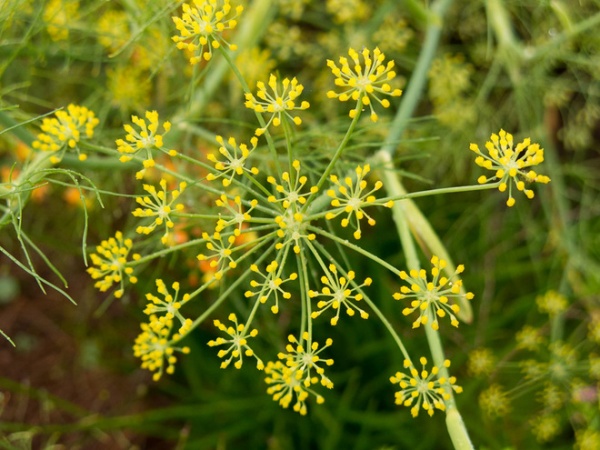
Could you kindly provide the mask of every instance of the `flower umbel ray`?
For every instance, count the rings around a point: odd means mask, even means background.
[[[348,52],[351,62],[345,57],[339,57],[340,68],[333,60],[328,60],[327,64],[335,77],[335,85],[344,89],[342,92],[338,93],[332,90],[326,93],[329,98],[336,98],[343,102],[350,100],[361,101],[363,106],[368,105],[371,111],[370,118],[374,123],[379,119],[375,111],[372,104],[372,98],[385,108],[390,107],[389,99],[379,97],[384,95],[398,97],[403,93],[400,89],[392,89],[389,83],[396,75],[393,70],[395,63],[391,61],[384,65],[385,56],[377,47],[372,52],[365,47],[360,54],[351,47]],[[359,109],[355,108],[348,113],[351,118],[356,117]]]
[[[265,373],[269,376],[264,380],[270,385],[266,392],[283,407],[287,409],[295,397],[293,410],[303,415],[307,413],[306,400],[310,394],[315,395],[318,404],[324,403],[324,398],[310,387],[319,383],[329,389],[333,388],[333,383],[324,373],[324,368],[320,364],[330,366],[334,363],[332,359],[320,359],[319,354],[332,344],[332,339],[327,339],[326,344],[320,348],[317,342],[310,343],[308,332],[304,332],[300,343],[292,334],[288,338],[289,343],[286,347],[287,353],[279,352],[277,362],[269,362],[265,368]]]
[[[215,164],[215,169],[220,173],[214,174],[208,174],[207,179],[211,181],[223,176],[222,183],[225,187],[229,186],[235,175],[239,176],[246,172],[256,176],[260,171],[255,167],[246,167],[246,162],[251,153],[256,147],[258,140],[255,136],[250,141],[252,147],[250,150],[246,144],[241,143],[238,145],[234,137],[230,137],[227,141],[227,145],[221,136],[216,136],[216,139],[220,146],[218,150],[225,160],[219,160],[215,154],[208,154],[207,159]]]
[[[33,141],[32,148],[44,151],[57,153],[68,148],[77,150],[78,155],[78,159],[82,161],[87,159],[87,155],[80,152],[77,145],[83,137],[90,139],[93,136],[94,128],[98,125],[99,121],[95,116],[94,112],[85,107],[69,104],[66,110],[60,110],[55,113],[55,117],[43,119],[41,127],[42,133],[38,134],[36,140]],[[57,164],[62,158],[62,152],[57,157],[55,153],[50,159],[53,164]]]
[[[404,362],[404,367],[409,373],[398,372],[390,378],[391,384],[398,384],[401,389],[395,393],[395,404],[411,407],[411,415],[416,418],[420,411],[421,407],[432,417],[436,408],[443,412],[446,408],[446,403],[451,397],[451,389],[458,393],[462,393],[462,387],[455,385],[456,381],[456,377],[450,377],[447,379],[439,376],[439,367],[433,366],[430,371],[426,370],[428,362],[424,356],[419,359],[422,367],[420,371],[416,369],[410,360],[406,359]],[[444,364],[446,368],[450,366],[450,361],[445,359]]]
[[[182,182],[179,185],[179,189],[175,189],[170,192],[170,201],[167,189],[167,181],[163,178],[159,183],[162,190],[158,191],[153,185],[144,184],[143,188],[150,196],[137,197],[136,201],[143,208],[137,208],[131,213],[136,217],[153,217],[154,219],[150,225],[137,227],[136,232],[142,234],[149,234],[158,226],[164,225],[165,232],[161,239],[164,245],[168,242],[168,237],[170,230],[174,227],[174,223],[171,218],[170,213],[182,211],[184,207],[183,203],[173,204],[185,189],[188,183]]]
[[[133,284],[137,282],[137,278],[133,274],[133,268],[128,266],[128,257],[133,244],[131,239],[125,239],[121,231],[117,231],[115,236],[101,242],[96,248],[96,252],[90,255],[93,266],[88,268],[87,271],[94,280],[99,280],[93,285],[102,292],[107,291],[113,284],[118,283],[121,287],[113,294],[118,298],[122,297],[124,290],[124,276]],[[140,254],[135,253],[131,256],[134,261],[141,258]]]
[[[272,261],[266,268],[266,275],[261,273],[257,265],[251,265],[251,270],[263,278],[262,283],[253,279],[250,283],[253,290],[249,290],[245,292],[245,297],[249,298],[258,295],[261,303],[266,303],[272,295],[274,298],[274,304],[270,310],[276,315],[279,311],[279,294],[285,299],[290,299],[292,295],[288,292],[283,290],[281,286],[284,282],[297,280],[297,273],[292,273],[285,279],[281,277],[282,273],[282,268],[277,261]]]
[[[224,369],[228,367],[235,358],[234,368],[241,369],[243,362],[243,356],[250,357],[255,357],[257,361],[257,368],[261,371],[264,367],[262,360],[256,356],[254,352],[248,345],[248,338],[257,336],[259,330],[255,329],[249,330],[244,325],[239,323],[235,314],[231,313],[228,317],[228,321],[232,322],[233,326],[227,326],[218,320],[214,320],[214,325],[221,331],[229,335],[230,339],[219,337],[208,342],[209,347],[226,345],[229,344],[228,348],[219,350],[218,357],[221,358],[229,357],[221,363],[220,367]]]
[[[438,318],[449,317],[452,326],[458,327],[458,320],[454,314],[458,313],[460,309],[458,303],[450,303],[451,299],[461,297],[470,300],[474,297],[472,293],[461,294],[462,280],[455,277],[464,271],[464,265],[459,265],[453,275],[449,278],[442,276],[442,270],[446,267],[447,262],[433,255],[431,262],[433,266],[431,270],[432,280],[427,281],[427,274],[424,269],[412,270],[408,273],[401,271],[399,276],[410,285],[402,286],[399,293],[392,295],[396,300],[407,299],[411,300],[410,306],[403,309],[402,314],[407,316],[417,311],[419,315],[413,323],[413,329],[426,324],[431,320],[431,327],[435,330],[439,329]]]
[[[478,183],[482,184],[496,180],[500,181],[499,190],[504,193],[508,186],[509,197],[506,204],[510,207],[516,203],[512,193],[513,184],[518,191],[522,191],[530,199],[534,197],[534,192],[526,187],[526,183],[536,182],[545,184],[550,182],[550,178],[544,175],[540,175],[528,168],[538,165],[544,161],[544,150],[536,143],[532,144],[530,138],[525,139],[514,147],[513,135],[501,129],[498,134],[492,134],[489,141],[485,145],[488,154],[483,153],[475,143],[470,143],[470,149],[478,155],[475,160],[476,165],[496,172],[491,178],[483,175],[478,178]]]
[[[171,38],[179,49],[188,51],[193,55],[189,60],[191,64],[198,64],[203,58],[206,62],[212,58],[213,50],[224,44],[235,52],[237,46],[229,43],[224,39],[223,34],[226,30],[233,30],[237,25],[237,17],[243,12],[243,6],[232,7],[229,0],[193,0],[193,7],[191,3],[183,3],[181,17],[171,17],[179,33]]]
[[[285,77],[280,83],[274,74],[270,74],[268,86],[272,92],[272,95],[263,82],[257,82],[258,91],[255,97],[252,93],[245,93],[246,102],[244,106],[258,113],[268,113],[272,115],[265,126],[256,130],[256,135],[259,136],[263,134],[271,123],[277,128],[281,123],[282,115],[289,117],[295,125],[299,125],[303,122],[300,117],[291,115],[289,111],[308,109],[310,105],[307,101],[303,101],[297,106],[296,100],[304,90],[303,85],[299,84],[296,78],[289,79]]]
[[[355,170],[356,180],[349,176],[341,180],[335,175],[331,175],[330,180],[335,186],[327,191],[327,195],[332,198],[331,204],[335,209],[328,212],[325,216],[327,220],[331,220],[341,214],[346,214],[346,216],[341,222],[342,227],[346,227],[353,221],[356,228],[353,234],[355,239],[360,239],[362,234],[360,226],[360,221],[366,217],[369,225],[374,226],[376,221],[364,211],[363,207],[378,205],[382,205],[389,208],[393,207],[393,201],[378,202],[373,192],[375,192],[383,187],[383,183],[379,179],[371,190],[364,192],[367,188],[367,182],[365,178],[370,171],[370,164],[362,166],[357,166]]]
[[[354,271],[348,271],[347,277],[339,276],[335,264],[330,264],[328,274],[321,277],[321,282],[325,285],[320,292],[309,290],[308,295],[312,298],[327,298],[318,301],[317,306],[320,310],[312,312],[311,318],[315,319],[330,307],[337,311],[335,315],[330,321],[331,325],[335,326],[338,322],[342,306],[344,307],[347,315],[352,316],[358,311],[362,319],[368,319],[369,314],[354,303],[362,300],[363,296],[360,292],[356,292],[360,287],[369,286],[372,282],[371,278],[366,278],[363,284],[355,287],[350,287],[355,277]]]

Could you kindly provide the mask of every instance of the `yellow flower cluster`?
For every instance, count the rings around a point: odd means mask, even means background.
[[[509,198],[506,203],[510,207],[516,203],[512,193],[513,184],[518,191],[522,191],[530,199],[534,197],[534,192],[526,187],[526,183],[536,182],[545,184],[550,182],[550,177],[543,175],[539,175],[533,170],[525,170],[544,162],[544,150],[536,143],[532,144],[530,138],[526,138],[515,146],[513,136],[502,129],[496,134],[492,134],[489,141],[485,145],[488,154],[483,153],[475,143],[470,143],[470,150],[477,154],[475,163],[479,166],[496,172],[493,176],[487,177],[483,175],[478,178],[478,183],[484,184],[490,181],[500,180],[499,190],[504,193],[508,186]]]
[[[274,304],[270,310],[276,315],[279,311],[279,293],[285,299],[291,299],[291,294],[280,287],[283,283],[296,280],[298,276],[295,272],[290,274],[286,279],[282,278],[283,267],[279,265],[277,261],[273,261],[265,267],[266,275],[262,274],[256,264],[251,265],[250,269],[264,279],[261,283],[255,280],[250,281],[250,285],[255,291],[249,290],[245,292],[245,297],[248,298],[258,295],[261,303],[266,303],[271,296],[274,296]]]
[[[362,166],[357,166],[355,170],[355,177],[345,177],[342,182],[336,175],[331,175],[330,180],[335,186],[327,191],[327,195],[332,198],[331,205],[335,208],[327,213],[326,219],[331,220],[341,214],[346,214],[346,216],[341,222],[342,227],[347,227],[353,220],[356,228],[353,234],[355,239],[360,239],[362,235],[360,225],[360,221],[366,217],[369,225],[374,226],[376,221],[364,211],[364,207],[380,205],[390,208],[394,205],[392,200],[384,201],[377,200],[373,194],[383,186],[382,182],[378,180],[373,188],[365,193],[367,186],[367,182],[365,178],[370,171],[370,164]]]
[[[408,274],[401,270],[400,277],[410,285],[402,286],[399,292],[393,295],[395,300],[412,299],[409,307],[403,309],[402,314],[407,316],[416,311],[420,314],[413,323],[413,329],[431,322],[431,327],[435,330],[439,329],[438,317],[442,318],[448,315],[452,326],[458,327],[458,320],[454,315],[461,309],[457,303],[450,303],[450,299],[462,297],[469,301],[474,297],[472,293],[461,294],[462,281],[455,276],[464,271],[464,265],[459,265],[453,275],[449,278],[442,275],[442,271],[446,267],[447,262],[433,255],[431,262],[433,266],[431,270],[432,280],[428,281],[425,269],[411,270]]]
[[[69,104],[66,110],[60,110],[55,113],[55,117],[43,119],[41,127],[42,133],[38,134],[36,139],[32,144],[32,148],[49,152],[59,153],[59,156],[53,155],[50,159],[53,164],[60,162],[63,152],[68,148],[76,150],[80,161],[87,159],[87,154],[81,152],[77,144],[84,138],[91,138],[94,132],[94,128],[98,125],[99,121],[93,112],[86,107]]]
[[[181,193],[185,190],[187,183],[183,182],[179,183],[179,189],[173,189],[170,193],[170,200],[167,190],[167,181],[163,178],[159,183],[162,190],[158,191],[153,185],[144,184],[143,188],[150,196],[137,197],[136,202],[143,208],[137,208],[131,213],[136,217],[146,218],[149,217],[154,218],[153,222],[149,225],[145,226],[140,225],[136,228],[136,232],[142,234],[149,234],[158,226],[164,225],[165,232],[161,239],[164,245],[168,242],[169,234],[170,230],[174,227],[174,223],[171,217],[171,213],[182,211],[184,207],[183,203],[173,204],[179,197]]]
[[[102,292],[107,291],[114,283],[120,283],[120,288],[114,293],[115,297],[120,298],[124,292],[123,286],[125,277],[133,284],[137,282],[137,278],[133,274],[133,268],[128,265],[130,261],[128,257],[133,245],[132,240],[124,238],[122,232],[117,231],[115,236],[101,242],[96,248],[96,253],[92,253],[90,256],[93,266],[87,269],[92,279],[97,280],[94,286]],[[132,256],[133,261],[139,260],[141,256],[135,252]]]
[[[308,109],[310,105],[307,101],[302,101],[298,107],[295,100],[301,95],[303,89],[303,85],[299,84],[296,78],[289,79],[285,77],[280,83],[274,73],[269,76],[268,86],[273,93],[269,93],[264,83],[260,80],[257,84],[258,90],[256,97],[251,93],[245,93],[246,99],[245,106],[253,110],[258,113],[270,113],[271,117],[265,126],[256,130],[256,135],[259,136],[263,134],[271,123],[277,128],[281,123],[282,116],[287,117],[292,120],[295,125],[300,125],[302,121],[299,116],[291,116],[290,111]]]
[[[357,106],[349,112],[349,116],[354,119],[363,106],[369,106],[371,112],[370,117],[373,122],[378,121],[378,116],[374,110],[372,103],[372,99],[376,101],[384,108],[389,108],[390,104],[389,100],[379,96],[386,95],[398,98],[403,92],[399,89],[393,89],[389,83],[396,75],[393,70],[395,63],[391,61],[384,65],[385,56],[377,47],[372,52],[366,48],[360,53],[350,47],[348,52],[351,62],[345,57],[339,57],[340,68],[333,60],[328,60],[327,64],[336,78],[335,85],[344,89],[340,94],[332,90],[327,92],[328,98],[336,98],[343,102],[352,100],[357,102]]]
[[[458,393],[462,393],[462,388],[456,385],[456,377],[451,377],[447,378],[439,376],[440,369],[436,366],[432,366],[431,371],[425,370],[428,362],[424,356],[419,359],[422,367],[421,370],[417,370],[409,359],[404,360],[404,368],[409,370],[409,374],[398,372],[390,378],[391,384],[398,384],[401,389],[395,393],[395,404],[411,407],[411,415],[416,418],[420,411],[421,407],[427,412],[429,416],[433,416],[435,409],[445,411],[446,407],[446,403],[451,397],[450,391]],[[444,364],[446,368],[450,366],[450,361],[445,359]]]
[[[244,324],[239,323],[235,314],[231,313],[228,317],[229,321],[233,323],[233,326],[227,326],[218,320],[214,320],[214,325],[221,331],[229,335],[230,339],[219,337],[214,340],[209,341],[208,344],[211,347],[229,344],[229,348],[218,351],[218,358],[224,358],[229,355],[229,358],[225,360],[221,363],[221,368],[227,368],[234,359],[237,359],[233,366],[237,369],[241,369],[243,362],[243,355],[247,357],[255,357],[257,361],[257,367],[260,371],[265,367],[261,359],[257,357],[253,350],[248,345],[248,337],[257,337],[258,331],[257,329],[248,330]]]
[[[229,186],[236,175],[240,176],[246,173],[256,175],[260,172],[256,167],[246,167],[246,162],[252,152],[256,147],[258,142],[258,138],[254,137],[249,141],[253,148],[249,149],[247,145],[242,143],[238,145],[234,137],[230,137],[225,144],[225,140],[220,136],[216,136],[216,140],[220,145],[218,152],[226,159],[220,160],[212,153],[208,154],[207,159],[214,163],[216,170],[221,172],[217,174],[209,173],[206,180],[212,181],[223,176],[222,183],[224,187]]]
[[[132,156],[143,150],[146,154],[143,163],[144,169],[136,174],[137,179],[141,179],[146,168],[153,167],[155,164],[152,153],[152,149],[158,149],[174,157],[178,153],[174,150],[167,150],[163,148],[163,135],[167,133],[171,128],[170,122],[166,121],[162,124],[164,133],[159,135],[159,116],[157,111],[146,111],[144,119],[132,114],[131,120],[140,130],[136,130],[131,124],[125,124],[124,129],[127,133],[125,139],[116,139],[117,151],[122,154],[119,161],[124,162],[132,161]]]
[[[237,17],[243,12],[243,6],[238,6],[233,10],[229,0],[193,0],[193,6],[187,3],[182,4],[183,15],[172,17],[179,34],[172,37],[178,49],[188,51],[193,55],[189,60],[191,64],[196,64],[203,60],[207,61],[212,58],[213,50],[224,44],[232,50],[237,50],[237,45],[227,43],[222,34],[227,30],[233,30],[237,25]]]
[[[333,359],[321,359],[318,355],[328,347],[332,345],[332,339],[327,339],[326,344],[320,348],[317,342],[310,342],[310,336],[308,332],[304,332],[300,342],[292,335],[288,336],[289,343],[286,347],[287,353],[279,352],[277,362],[268,362],[264,370],[267,375],[265,381],[269,386],[267,393],[284,408],[288,408],[291,403],[295,398],[293,410],[303,415],[307,413],[306,400],[311,393],[319,404],[324,403],[324,398],[313,390],[312,386],[320,384],[332,390],[333,382],[324,374],[325,370],[318,364],[333,365]]]
[[[327,275],[321,276],[321,281],[324,285],[320,293],[312,290],[307,291],[310,298],[325,297],[327,300],[322,299],[317,302],[318,311],[312,312],[311,318],[317,318],[325,311],[330,308],[336,310],[336,315],[329,321],[333,327],[338,323],[341,309],[343,305],[348,316],[353,316],[356,310],[363,319],[368,319],[369,314],[354,303],[363,300],[363,295],[359,290],[365,286],[370,286],[372,282],[372,278],[366,278],[362,285],[357,285],[354,281],[355,275],[355,271],[349,271],[346,276],[339,276],[337,267],[331,263]]]
[[[173,319],[169,319],[165,316],[158,317],[152,314],[149,323],[142,323],[141,326],[142,331],[136,339],[133,347],[134,355],[142,360],[141,367],[155,373],[153,375],[153,380],[158,381],[164,372],[173,375],[177,359],[174,353],[178,351],[187,355],[190,351],[189,347],[174,347],[172,343],[173,339],[178,339],[177,335],[171,336],[174,323]]]

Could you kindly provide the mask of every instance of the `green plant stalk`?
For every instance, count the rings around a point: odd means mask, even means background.
[[[431,11],[435,14],[430,20],[426,33],[424,45],[401,106],[392,123],[391,130],[379,153],[384,161],[390,163],[395,150],[395,144],[400,138],[419,101],[427,78],[427,74],[439,42],[442,28],[442,17],[453,0],[441,0],[432,5]],[[411,234],[405,205],[413,201],[405,200],[396,203],[393,207],[393,215],[409,268],[419,269],[419,264],[416,247]],[[470,439],[454,400],[452,389],[448,386],[450,398],[447,402],[447,428],[454,446],[457,450],[473,449]],[[445,359],[442,344],[438,332],[426,326],[426,334],[435,365],[439,367],[441,376],[448,378],[448,372],[443,363]],[[383,170],[384,176],[389,184],[386,188],[392,196],[403,195],[405,190],[400,181],[392,175],[391,170]],[[435,233],[430,233],[429,239],[436,237]]]
[[[400,139],[421,98],[427,79],[427,74],[438,47],[442,29],[444,15],[451,4],[453,0],[440,0],[431,6],[430,22],[427,28],[425,40],[414,71],[403,95],[401,104],[392,122],[389,133],[381,148],[374,158],[390,168],[382,171],[385,183],[394,184],[394,196],[406,196],[407,192],[402,183],[397,177],[392,177],[391,173],[393,169],[391,161],[396,151],[396,144]],[[448,273],[454,272],[455,267],[444,246],[426,218],[412,200],[402,201],[403,206],[394,204],[394,208],[405,210],[398,213],[398,219],[403,215],[409,223],[409,227],[413,233],[419,234],[420,241],[424,242],[431,251],[448,262],[446,269]],[[469,302],[461,301],[459,305],[461,309],[457,317],[468,323],[472,321],[472,309]]]

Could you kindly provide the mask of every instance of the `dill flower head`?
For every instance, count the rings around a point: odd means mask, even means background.
[[[476,165],[496,172],[491,178],[483,175],[478,178],[478,183],[482,184],[496,180],[500,180],[499,191],[505,192],[508,186],[509,198],[506,203],[510,207],[516,203],[512,195],[513,184],[518,191],[523,191],[528,199],[534,198],[534,192],[526,187],[526,182],[550,183],[550,177],[538,174],[533,170],[525,170],[544,162],[544,150],[536,143],[532,144],[530,138],[526,138],[515,146],[512,135],[501,129],[498,134],[492,134],[489,141],[485,145],[488,154],[483,153],[475,143],[470,143],[470,149],[478,155],[475,160]]]
[[[567,299],[561,294],[555,291],[551,290],[543,295],[536,297],[536,303],[540,312],[545,313],[551,316],[554,316],[566,310],[568,303]]]
[[[506,415],[510,410],[510,400],[507,393],[503,388],[503,387],[497,384],[493,384],[479,395],[479,403],[481,408],[488,416],[495,417],[501,417]]]
[[[538,442],[546,442],[550,441],[557,436],[561,429],[559,418],[555,415],[551,414],[544,414],[534,418],[530,422],[531,429]]]
[[[326,93],[329,98],[336,98],[343,102],[351,99],[357,102],[357,106],[349,112],[349,117],[355,118],[362,106],[368,105],[371,112],[370,117],[373,122],[378,121],[378,116],[375,112],[372,103],[372,98],[385,108],[390,107],[389,99],[379,97],[386,95],[396,97],[402,94],[401,89],[392,89],[389,83],[397,74],[392,70],[395,62],[391,61],[384,65],[385,56],[377,47],[372,52],[365,48],[360,54],[351,47],[348,52],[352,62],[345,57],[339,57],[340,68],[333,60],[328,60],[327,64],[336,78],[335,85],[344,89],[340,94],[332,90]]]
[[[220,331],[229,335],[230,339],[219,337],[208,342],[209,347],[228,345],[226,349],[219,350],[218,355],[219,358],[229,357],[220,364],[221,369],[227,368],[235,358],[234,368],[241,369],[243,362],[243,356],[250,357],[254,357],[257,361],[257,367],[260,371],[265,367],[261,359],[257,357],[253,350],[248,345],[248,338],[257,336],[259,330],[255,329],[248,329],[243,323],[238,323],[237,316],[232,312],[228,317],[228,321],[232,322],[233,326],[227,326],[218,320],[214,320],[214,324]]]
[[[114,68],[107,69],[106,73],[107,79],[107,93],[109,96],[111,104],[117,107],[122,111],[128,113],[139,108],[143,108],[150,100],[151,85],[148,75],[144,74],[142,70],[135,66],[129,65],[118,66]]]
[[[307,101],[303,101],[297,106],[296,101],[304,89],[303,85],[299,84],[295,77],[291,79],[285,78],[279,82],[274,74],[270,74],[268,84],[269,90],[261,80],[257,84],[258,91],[255,97],[252,93],[245,93],[246,101],[244,106],[258,113],[268,113],[272,115],[265,126],[256,130],[256,135],[259,136],[263,134],[271,123],[277,128],[281,123],[282,115],[287,117],[292,120],[295,125],[300,125],[302,121],[299,116],[291,116],[290,111],[308,109],[310,105]]]
[[[126,44],[130,37],[129,20],[129,16],[125,11],[107,10],[98,18],[96,26],[98,37],[98,41],[107,51],[112,52],[116,51]]]
[[[190,64],[196,64],[203,59],[207,61],[211,59],[213,50],[224,44],[232,50],[236,50],[237,46],[226,41],[223,36],[224,30],[233,30],[237,25],[237,18],[243,10],[243,6],[232,7],[229,0],[193,0],[193,6],[185,2],[182,6],[183,15],[172,17],[179,34],[172,37],[178,49],[188,51],[193,55],[190,59]]]
[[[85,107],[69,104],[66,110],[60,110],[55,113],[55,117],[43,119],[41,127],[42,133],[38,134],[36,140],[32,143],[32,147],[39,150],[56,153],[60,152],[59,156],[53,155],[50,159],[53,164],[59,163],[62,158],[63,153],[67,148],[74,149],[78,154],[78,158],[82,161],[87,159],[87,154],[81,153],[77,144],[84,138],[91,138],[94,132],[94,128],[98,125],[99,121],[93,112]]]
[[[163,150],[163,135],[170,131],[171,125],[167,120],[162,125],[164,133],[159,135],[159,114],[155,111],[146,111],[144,119],[134,115],[131,116],[132,122],[140,129],[138,130],[129,124],[125,124],[124,128],[127,133],[124,139],[116,139],[117,150],[123,155],[118,159],[122,162],[127,162],[131,160],[132,156],[141,151],[145,151],[147,157],[143,162],[144,169],[155,166],[155,164],[152,153],[152,149],[158,149],[172,156],[176,156],[176,150]],[[142,178],[145,170],[141,170],[135,175],[138,179]]]
[[[149,302],[144,310],[144,313],[150,316],[159,314],[163,314],[168,319],[178,318],[184,327],[187,321],[179,312],[180,308],[190,299],[190,295],[186,294],[179,300],[179,294],[180,286],[179,282],[174,282],[171,287],[175,294],[171,294],[163,280],[158,279],[155,281],[158,293],[162,296],[162,298],[151,293],[146,293],[146,298]]]
[[[266,276],[261,272],[257,265],[251,265],[250,269],[262,278],[262,283],[255,279],[250,282],[251,290],[245,291],[245,297],[250,298],[256,295],[259,295],[259,301],[264,304],[272,297],[274,297],[274,304],[270,310],[276,315],[279,311],[279,294],[285,299],[291,299],[291,293],[284,290],[281,286],[283,283],[296,280],[298,276],[295,272],[290,274],[288,278],[282,278],[284,267],[276,261],[273,261],[266,266]]]
[[[137,278],[133,274],[133,268],[128,265],[130,261],[128,258],[133,244],[131,239],[125,239],[121,231],[117,231],[115,236],[101,242],[96,248],[96,252],[90,255],[93,266],[86,270],[94,280],[99,280],[93,285],[102,292],[107,291],[114,283],[120,283],[120,288],[114,293],[115,297],[120,298],[124,292],[123,286],[125,277],[133,284],[137,282]],[[131,256],[134,261],[141,258],[140,254],[135,253]]]
[[[133,347],[134,355],[142,360],[141,368],[154,372],[153,380],[157,382],[165,371],[168,374],[173,374],[175,370],[175,365],[177,361],[176,352],[180,352],[186,354],[190,352],[189,347],[177,347],[172,344],[181,337],[177,334],[172,335],[174,321],[166,316],[160,316],[152,315],[149,322],[140,324],[142,331],[136,339]]]
[[[411,415],[416,418],[420,411],[421,407],[427,412],[429,416],[433,416],[435,409],[445,411],[446,407],[446,403],[451,397],[452,390],[458,393],[462,393],[462,388],[456,385],[456,377],[451,377],[447,378],[439,376],[440,369],[436,366],[432,366],[431,371],[425,370],[428,362],[424,356],[419,359],[422,367],[420,371],[416,369],[410,360],[404,360],[404,368],[408,369],[409,375],[399,371],[389,379],[392,384],[398,384],[402,390],[395,392],[395,404],[411,407]],[[450,366],[450,361],[445,359],[444,364],[446,368]]]
[[[75,0],[50,0],[46,5],[43,12],[43,19],[46,24],[46,29],[52,40],[59,41],[68,39],[69,35],[69,24],[74,22],[77,18],[79,10],[79,1]]]
[[[355,226],[355,231],[353,235],[355,239],[360,239],[362,235],[360,224],[361,220],[366,217],[368,225],[375,226],[376,220],[366,213],[363,208],[368,206],[381,205],[390,208],[393,206],[393,201],[378,201],[373,194],[384,186],[378,179],[373,188],[367,191],[367,182],[365,178],[370,171],[370,164],[362,166],[357,166],[355,170],[355,177],[348,176],[341,181],[336,174],[329,177],[334,186],[327,191],[327,195],[332,198],[331,205],[333,208],[325,216],[327,220],[331,220],[343,213],[347,216],[341,220],[342,227],[346,227],[352,222]]]
[[[462,281],[455,277],[464,271],[464,265],[459,265],[453,275],[449,278],[442,275],[442,270],[446,267],[447,262],[433,255],[431,262],[433,266],[431,270],[432,280],[428,281],[425,269],[411,270],[408,274],[402,270],[400,277],[407,282],[410,286],[402,286],[399,293],[392,295],[396,300],[407,299],[412,299],[409,307],[403,309],[402,314],[407,316],[416,311],[419,315],[413,323],[413,329],[431,322],[431,327],[435,330],[439,329],[438,318],[449,317],[452,326],[458,327],[458,320],[455,315],[461,310],[457,303],[450,303],[451,299],[463,298],[469,301],[475,296],[471,293],[461,294]]]
[[[348,316],[353,316],[357,311],[363,320],[369,317],[368,313],[355,304],[364,298],[359,289],[365,286],[369,286],[372,282],[372,278],[366,278],[362,285],[357,285],[354,281],[355,275],[354,271],[350,271],[344,276],[339,276],[338,271],[335,265],[331,264],[328,269],[327,274],[321,277],[321,281],[324,285],[320,293],[309,289],[308,294],[310,298],[322,298],[316,303],[319,310],[312,313],[311,318],[316,318],[329,308],[336,310],[336,314],[330,321],[331,325],[335,326],[339,321],[340,311],[343,305]]]
[[[271,51],[268,49],[261,49],[260,47],[256,46],[251,48],[243,50],[237,54],[235,61],[237,67],[238,67],[250,89],[254,90],[259,81],[267,77],[272,70],[276,67],[276,63],[272,57]]]
[[[525,325],[520,331],[516,333],[516,347],[519,349],[523,349],[531,351],[535,351],[539,349],[542,344],[544,344],[544,338],[540,329],[532,327],[533,326]]]
[[[246,164],[248,159],[258,143],[258,139],[254,137],[250,140],[251,148],[246,144],[242,143],[238,144],[233,137],[228,138],[227,142],[220,136],[216,136],[216,140],[220,145],[218,151],[223,158],[218,159],[216,154],[211,153],[207,155],[207,159],[213,163],[217,172],[216,174],[210,172],[207,176],[207,180],[211,181],[223,176],[222,183],[224,187],[229,186],[236,175],[240,176],[245,173],[253,175],[257,175],[259,172],[258,168],[252,166],[247,168]]]
[[[293,410],[303,415],[307,414],[306,400],[310,394],[315,395],[317,403],[322,404],[325,399],[313,390],[312,386],[319,384],[329,389],[333,389],[333,382],[324,374],[325,370],[322,365],[330,366],[334,363],[332,359],[321,359],[319,354],[328,347],[332,345],[332,339],[327,339],[326,344],[321,348],[317,342],[311,342],[309,332],[304,332],[299,342],[293,335],[288,336],[289,343],[286,347],[286,353],[279,352],[277,362],[268,362],[265,368],[266,377],[265,382],[270,385],[266,392],[284,408],[288,408],[295,397]]]
[[[150,195],[141,196],[136,198],[137,203],[143,208],[137,208],[132,212],[133,216],[142,218],[149,217],[153,218],[153,222],[149,225],[143,226],[141,225],[136,228],[136,232],[142,234],[149,234],[158,226],[164,226],[165,232],[161,239],[164,245],[168,242],[169,234],[174,227],[174,223],[171,217],[171,213],[183,211],[184,205],[181,203],[173,204],[188,185],[184,182],[180,182],[179,189],[173,189],[170,193],[170,200],[167,188],[167,182],[164,178],[160,180],[161,190],[157,191],[154,186],[146,184],[143,185],[144,190]]]
[[[490,348],[480,348],[471,351],[469,354],[468,365],[468,372],[475,376],[490,375],[495,368],[497,363],[496,358]]]

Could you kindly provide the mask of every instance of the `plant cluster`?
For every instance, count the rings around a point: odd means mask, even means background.
[[[33,85],[25,97],[10,63],[1,66],[0,138],[4,145],[0,227],[10,233],[22,256],[1,240],[0,253],[35,279],[41,289],[54,288],[73,301],[58,266],[29,235],[29,203],[48,201],[44,189],[62,190],[83,219],[82,259],[94,287],[107,298],[129,300],[141,323],[131,353],[156,383],[171,383],[215,360],[223,371],[235,369],[261,379],[267,394],[281,407],[308,417],[325,406],[343,381],[344,343],[353,332],[387,352],[385,404],[395,414],[405,406],[411,417],[444,415],[449,448],[496,448],[557,441],[582,450],[600,446],[598,402],[600,324],[596,251],[586,251],[569,226],[564,172],[540,111],[551,117],[572,98],[560,139],[572,153],[586,146],[568,136],[582,114],[593,125],[598,99],[590,80],[584,92],[570,95],[569,81],[598,77],[578,59],[562,78],[550,75],[574,56],[600,48],[600,40],[589,35],[600,14],[585,18],[558,1],[549,6],[514,7],[497,0],[471,7],[472,19],[450,0],[432,2],[406,1],[406,10],[391,1],[194,0],[180,3],[127,1],[106,5],[68,0],[50,0],[36,16],[36,1],[10,0],[2,7],[3,35],[27,35],[27,46],[44,41],[52,62],[73,58],[71,72],[82,73],[95,63],[102,80],[49,99]],[[486,230],[480,240],[486,249],[464,236],[462,248],[440,239],[443,224],[475,223],[464,209],[491,216],[502,204],[502,217],[520,217],[527,226],[508,220],[505,243],[514,257],[496,281],[513,289],[508,276],[519,270],[516,235],[523,229],[536,284],[520,304],[536,304],[538,312],[517,326],[514,312],[491,306],[491,293],[476,262],[498,250]],[[476,20],[489,22],[496,57],[492,64],[482,56],[482,31]],[[452,54],[443,43],[442,28],[455,25],[465,53]],[[592,204],[599,186],[584,172],[574,175],[591,187],[576,209]],[[481,430],[505,427],[518,431],[504,442],[493,442]],[[504,325],[521,328],[511,338],[495,344],[492,331]],[[37,274],[36,257],[52,270],[64,287]],[[46,110],[39,115],[16,103],[41,97]],[[555,35],[545,37],[533,23],[539,16],[547,19]],[[532,22],[517,22],[528,39],[521,41],[510,18],[517,15]],[[16,46],[10,55],[14,65],[31,59]],[[417,105],[427,107],[431,115],[417,121]],[[552,79],[553,92],[539,93],[544,79]],[[539,75],[534,90],[526,73],[530,68]],[[492,106],[506,93],[513,96],[499,108]],[[558,243],[541,250],[553,232]],[[597,224],[594,207],[584,221]],[[535,218],[542,210],[552,221]],[[91,215],[109,226],[97,226]]]

